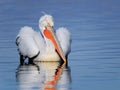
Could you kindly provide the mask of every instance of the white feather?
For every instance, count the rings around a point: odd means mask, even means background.
[[[59,41],[64,54],[65,54],[65,56],[70,52],[71,38],[70,32],[66,29],[66,28],[62,27],[57,30],[56,31],[56,35]]]
[[[26,27],[22,27],[17,37],[18,37],[17,44],[18,42],[18,48],[20,52],[22,55],[30,57],[30,58],[36,55],[40,50],[40,49],[44,48],[45,43],[44,42],[40,34],[32,29],[31,27],[25,26]]]

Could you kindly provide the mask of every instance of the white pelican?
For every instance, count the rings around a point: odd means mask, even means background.
[[[60,28],[55,32],[53,29],[54,25],[53,18],[51,15],[44,15],[40,18],[39,23],[39,27],[41,31],[41,33],[35,31],[30,27],[26,26],[22,27],[18,34],[16,39],[16,43],[18,47],[18,49],[20,56],[20,63],[23,64],[25,59],[27,58],[29,59],[29,63],[33,63],[33,61],[60,61],[61,58],[65,63],[66,61],[66,59],[70,51],[71,39],[69,31],[65,28]]]

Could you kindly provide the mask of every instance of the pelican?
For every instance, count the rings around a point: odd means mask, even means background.
[[[59,30],[54,31],[53,26],[54,28],[54,21],[52,16],[47,14],[46,14],[42,16],[41,17],[39,20],[39,27],[41,32],[38,32],[32,29],[32,27],[26,26],[22,27],[19,32],[16,38],[16,45],[17,45],[20,56],[20,63],[23,64],[25,59],[27,58],[29,59],[29,63],[33,63],[33,61],[57,61],[64,60],[62,61],[66,62],[67,57],[70,51],[71,42],[71,38],[70,33],[66,28],[62,27],[57,29]]]

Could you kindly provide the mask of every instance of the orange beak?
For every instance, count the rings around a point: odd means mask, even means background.
[[[59,43],[57,39],[55,33],[54,35],[53,28],[50,26],[46,27],[46,28],[43,33],[45,36],[47,38],[51,40],[53,44],[59,55],[63,60],[66,64],[66,60],[65,55],[64,55]]]

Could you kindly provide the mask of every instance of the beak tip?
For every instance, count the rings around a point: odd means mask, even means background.
[[[65,59],[63,60],[66,65],[67,61],[67,60]]]

